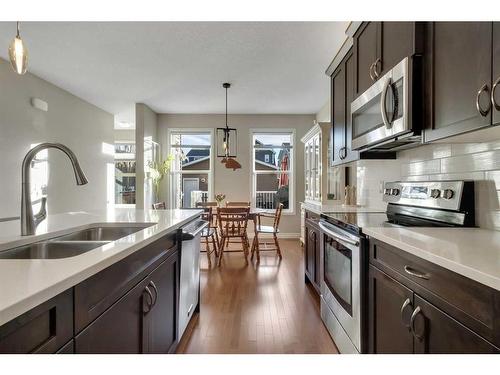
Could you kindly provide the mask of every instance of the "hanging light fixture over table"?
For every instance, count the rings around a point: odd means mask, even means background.
[[[15,37],[9,46],[9,57],[12,67],[17,74],[22,75],[26,73],[27,67],[28,52],[26,47],[20,35],[19,21],[17,23],[17,33]]]
[[[236,161],[237,145],[237,132],[235,128],[229,128],[228,123],[228,116],[227,111],[228,107],[227,102],[227,90],[231,87],[230,83],[223,83],[223,87],[226,91],[226,95],[225,128],[217,128],[217,156],[222,158],[221,162],[225,164],[227,168],[235,170],[241,168],[241,164]]]

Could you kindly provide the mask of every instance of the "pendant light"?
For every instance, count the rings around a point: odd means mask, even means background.
[[[9,56],[12,67],[17,74],[22,75],[26,73],[27,68],[27,64],[28,52],[26,46],[21,38],[20,33],[19,22],[17,22],[17,32],[16,36],[13,40],[9,46]]]
[[[225,128],[217,128],[217,156],[222,158],[221,163],[225,164],[227,168],[235,170],[241,168],[241,164],[235,160],[237,147],[237,133],[235,128],[229,128],[228,123],[228,90],[231,86],[230,83],[223,83],[222,87],[226,90],[225,103]]]

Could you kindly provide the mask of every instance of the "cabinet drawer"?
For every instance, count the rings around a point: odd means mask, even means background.
[[[102,313],[155,268],[171,253],[176,249],[177,241],[175,233],[163,237],[142,249],[75,286],[75,333],[79,332]]]
[[[315,222],[319,222],[320,216],[320,215],[315,213],[311,211],[305,210],[305,217],[306,219],[310,219],[310,221]]]
[[[18,317],[0,327],[0,353],[15,353],[19,354],[36,353],[54,353],[72,338],[73,334],[73,297],[72,288],[47,301]]]
[[[444,311],[497,345],[500,340],[500,321],[497,313],[500,309],[500,302],[499,293],[491,288],[417,257],[377,240],[371,239],[370,244],[370,263],[389,274],[421,295]]]

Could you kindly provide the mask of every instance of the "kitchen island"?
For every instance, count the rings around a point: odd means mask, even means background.
[[[78,348],[78,336],[88,332],[85,340],[81,338],[80,352],[99,352],[94,346],[100,341],[92,338],[107,337],[106,347],[112,352],[157,352],[155,337],[146,333],[156,324],[154,307],[165,315],[168,306],[155,306],[162,286],[170,288],[169,282],[174,283],[174,289],[167,291],[168,296],[174,303],[178,300],[179,252],[179,229],[200,216],[201,210],[141,210],[121,208],[113,208],[108,210],[50,215],[39,227],[35,236],[19,237],[19,222],[8,222],[0,224],[0,253],[12,248],[94,227],[119,226],[138,227],[135,232],[76,256],[57,259],[0,259],[0,351],[13,352],[54,352],[60,350],[64,340],[69,339],[73,348]],[[121,320],[123,334],[116,330],[121,327],[95,324],[105,317],[110,323],[119,321],[119,317],[133,317],[141,309],[143,326],[137,328],[136,342],[127,342],[127,326],[134,327],[136,322]],[[17,342],[15,335],[23,326],[30,332],[39,332],[41,342],[32,347],[26,342]],[[121,304],[127,306],[122,313],[110,314],[110,309]],[[123,300],[139,286],[135,300]],[[109,340],[123,343],[113,347]],[[158,271],[162,266],[165,272]],[[174,309],[174,321],[177,313]],[[29,327],[32,322],[35,326]]]

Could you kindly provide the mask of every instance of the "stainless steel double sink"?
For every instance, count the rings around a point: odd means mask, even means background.
[[[71,257],[79,255],[142,230],[150,226],[154,225],[154,223],[140,223],[142,224],[126,225],[102,226],[98,225],[92,227],[38,242],[0,251],[0,259],[58,259]]]

